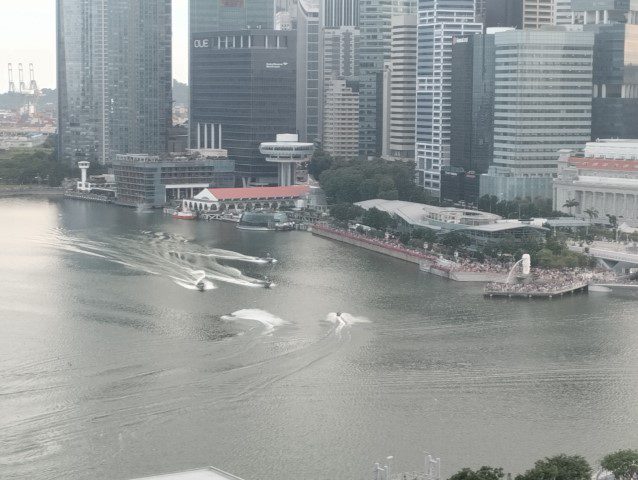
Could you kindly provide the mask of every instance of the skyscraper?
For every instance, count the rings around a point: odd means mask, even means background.
[[[449,165],[450,153],[451,69],[453,39],[482,32],[482,25],[475,22],[474,0],[419,0],[418,50],[417,57],[416,130],[416,159],[417,183],[432,195],[438,197],[440,190],[440,173],[443,166]]]
[[[553,24],[554,16],[554,4],[556,0],[523,0],[523,29],[537,29],[544,25],[549,25]]]
[[[273,184],[277,182],[276,165],[265,161],[259,150],[259,145],[263,142],[273,141],[277,134],[294,132],[296,125],[295,116],[296,64],[296,32],[258,29],[194,34],[191,38],[190,70],[191,92],[190,127],[190,144],[192,148],[222,148],[227,150],[229,158],[235,161],[237,177],[245,186],[259,184]]]
[[[344,26],[359,26],[359,0],[321,0],[320,16],[321,18],[321,26],[324,27],[332,28]]]
[[[481,174],[486,172],[492,161],[493,149],[493,127],[494,117],[495,47],[495,34],[483,34],[457,39],[452,48],[451,114],[450,165]]]
[[[496,195],[499,199],[512,200],[516,198],[552,198],[552,177],[556,175],[558,152],[562,149],[579,150],[590,139],[593,44],[593,33],[549,29],[544,30],[519,30],[495,34],[495,78],[494,145],[493,163],[487,174],[481,177],[481,194]]]
[[[319,136],[319,7],[319,0],[298,0],[297,7],[297,64],[296,117],[299,140],[303,142],[315,142]]]
[[[364,156],[376,155],[381,152],[382,144],[382,94],[383,70],[384,62],[388,60],[390,55],[391,19],[393,14],[411,13],[415,7],[415,0],[360,0],[359,24],[361,35],[360,51],[358,57],[360,76],[360,154]]]
[[[202,33],[247,29],[274,29],[275,4],[274,0],[189,0],[189,29],[191,35]]]
[[[554,0],[554,14],[553,23],[556,25],[568,25],[572,23],[572,17],[571,0]]]
[[[336,28],[324,28],[323,33],[321,64],[322,105],[321,114],[322,124],[321,134],[323,149],[335,157],[354,158],[358,156],[359,146],[359,104],[358,65],[356,61],[360,38],[359,29],[353,26],[344,26]]]
[[[59,154],[61,159],[70,163],[85,160],[109,163],[119,153],[136,153],[159,154],[168,150],[168,136],[172,118],[171,111],[171,0],[153,2],[120,0],[57,0],[57,56]]]
[[[414,161],[415,128],[416,78],[417,31],[417,15],[394,15],[392,19],[391,34],[391,51],[390,58],[387,62],[388,74],[383,78],[386,84],[383,90],[388,92],[384,96],[383,154],[385,158],[392,159]]]
[[[593,77],[592,130],[592,139],[605,138],[638,138],[638,5],[635,1],[607,0],[572,0],[573,20],[575,24],[583,25],[582,28],[595,34]]]

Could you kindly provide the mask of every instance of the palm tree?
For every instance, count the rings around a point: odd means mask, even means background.
[[[594,208],[589,208],[584,211],[584,213],[588,215],[590,220],[590,224],[592,223],[593,219],[598,218],[599,214],[598,210]],[[587,225],[587,235],[589,235],[589,225]]]
[[[591,221],[599,216],[599,212],[597,209],[593,208],[589,208],[585,210],[584,213],[588,215],[590,220]]]
[[[577,207],[581,203],[574,199],[568,199],[563,206],[564,207],[569,209],[569,214],[572,215],[572,208]]]

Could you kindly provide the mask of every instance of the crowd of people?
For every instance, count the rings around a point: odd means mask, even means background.
[[[497,283],[493,282],[486,285],[485,289],[486,293],[497,293],[518,294],[522,293],[531,294],[556,294],[577,289],[586,285],[591,281],[592,273],[590,270],[583,268],[576,268],[548,269],[532,268],[529,276],[524,278],[517,278],[511,283]]]

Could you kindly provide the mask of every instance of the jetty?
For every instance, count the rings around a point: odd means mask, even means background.
[[[491,298],[513,298],[536,299],[547,299],[558,298],[579,293],[587,293],[589,284],[586,282],[575,282],[567,285],[527,284],[489,284],[485,287],[484,296]]]

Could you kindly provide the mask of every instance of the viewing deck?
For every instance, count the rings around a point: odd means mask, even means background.
[[[554,287],[543,284],[541,285],[530,284],[526,285],[516,284],[493,284],[487,285],[484,292],[484,296],[490,298],[525,298],[530,299],[534,298],[545,299],[551,299],[555,297],[561,297],[578,293],[584,293],[588,291],[588,283],[584,282],[577,282],[569,285],[563,285]]]

